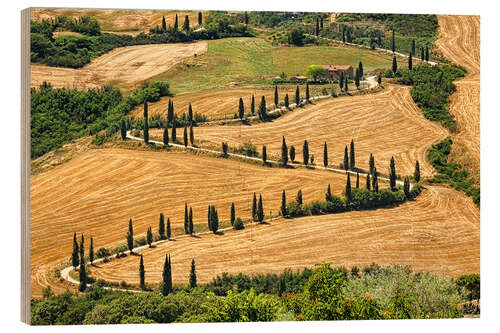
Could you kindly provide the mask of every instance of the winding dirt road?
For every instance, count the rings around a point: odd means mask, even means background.
[[[451,96],[450,112],[455,118],[458,125],[458,132],[453,135],[453,157],[463,164],[479,184],[480,156],[480,16],[448,15],[438,16],[440,36],[436,43],[437,48],[442,52],[445,57],[456,63],[464,66],[468,71],[467,77],[455,82],[458,91]]]

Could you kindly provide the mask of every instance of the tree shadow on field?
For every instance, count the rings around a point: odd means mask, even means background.
[[[196,234],[191,234],[190,236],[193,238],[201,239],[201,236],[200,236]]]
[[[222,231],[218,231],[214,233],[215,235],[222,236],[224,235],[224,232]]]
[[[263,225],[270,225],[272,224],[266,221],[263,221],[258,224]]]

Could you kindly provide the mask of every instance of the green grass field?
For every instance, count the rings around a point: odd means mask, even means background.
[[[265,81],[284,72],[289,76],[296,75],[303,75],[307,67],[312,64],[349,64],[355,67],[362,61],[365,73],[378,69],[387,69],[391,67],[392,57],[386,54],[383,55],[373,51],[349,47],[311,46],[299,47],[273,46],[268,42],[260,38],[229,38],[209,41],[208,49],[206,53],[187,63],[178,64],[168,71],[154,78],[168,81],[174,94],[204,90],[235,84],[241,85]],[[406,67],[406,60],[401,60],[400,66]]]

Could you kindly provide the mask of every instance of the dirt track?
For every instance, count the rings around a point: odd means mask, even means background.
[[[185,238],[161,244],[156,248],[143,251],[147,282],[156,283],[160,281],[163,262],[166,253],[171,253],[173,265],[173,280],[177,283],[187,283],[191,258],[196,260],[198,282],[208,282],[217,274],[224,272],[236,273],[279,272],[288,267],[295,269],[306,267],[324,261],[349,268],[354,265],[362,267],[373,262],[383,265],[392,264],[409,264],[416,271],[422,270],[455,277],[461,274],[479,272],[479,214],[471,199],[460,193],[450,189],[434,187],[424,191],[418,199],[395,208],[300,218],[275,221],[268,225],[253,226],[241,231],[227,232],[224,236],[204,235],[200,238]],[[116,282],[138,283],[138,257],[131,256],[92,269],[93,276]]]
[[[195,138],[219,148],[221,141],[227,141],[231,147],[238,146],[243,142],[251,141],[260,150],[262,145],[267,145],[269,155],[279,155],[284,134],[288,145],[295,145],[297,160],[302,161],[302,147],[304,139],[309,140],[309,150],[319,164],[322,160],[324,142],[328,142],[329,159],[330,165],[337,166],[343,161],[344,147],[350,143],[351,137],[355,142],[357,166],[367,170],[370,152],[374,154],[377,168],[381,173],[388,173],[389,160],[393,154],[395,158],[397,171],[400,175],[409,175],[413,173],[416,159],[420,161],[422,176],[429,176],[434,172],[432,167],[426,162],[425,153],[430,145],[444,138],[448,135],[446,130],[438,124],[425,119],[411,98],[408,87],[388,86],[384,91],[374,94],[323,100],[314,105],[293,111],[272,122],[255,124],[248,126],[220,126],[200,127],[195,129]],[[152,130],[152,136],[161,137],[161,130]]]
[[[437,48],[450,60],[467,68],[468,73],[465,78],[456,82],[457,92],[451,96],[450,110],[458,124],[458,133],[453,136],[454,142],[453,157],[465,165],[479,184],[480,156],[480,16],[466,16],[446,15],[438,17],[440,32],[439,38],[436,43]]]
[[[37,87],[44,81],[48,81],[55,87],[63,87],[83,89],[99,87],[108,84],[115,84],[133,87],[150,78],[164,72],[185,58],[206,52],[207,48],[207,41],[194,42],[196,43],[143,45],[118,48],[95,59],[81,69],[74,69],[48,66],[36,64],[31,64],[31,87]]]
[[[290,202],[302,188],[304,200],[323,199],[327,184],[331,183],[333,193],[340,195],[345,185],[345,176],[329,172],[302,169],[290,170],[263,167],[226,159],[197,156],[187,153],[148,152],[118,149],[101,149],[88,151],[49,171],[32,177],[31,184],[31,251],[32,279],[34,296],[40,294],[42,286],[47,284],[47,271],[61,261],[70,257],[72,232],[84,232],[87,237],[93,235],[95,239],[95,248],[115,246],[124,243],[128,219],[133,218],[136,235],[144,235],[149,225],[157,230],[159,213],[163,212],[171,221],[174,232],[182,232],[185,199],[192,205],[195,224],[206,225],[206,212],[208,204],[215,204],[222,220],[228,221],[231,201],[235,203],[238,216],[249,218],[251,210],[251,199],[253,192],[263,193],[265,214],[279,211],[282,189],[286,189]]]

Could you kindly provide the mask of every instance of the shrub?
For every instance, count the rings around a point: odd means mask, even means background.
[[[469,301],[476,300],[480,299],[480,275],[478,274],[469,274],[467,275],[463,275],[458,278],[455,282],[458,286],[465,289],[465,295],[466,297]]]
[[[233,227],[236,230],[240,230],[244,229],[244,224],[241,218],[237,217],[234,222]]]
[[[287,203],[287,208],[288,216],[293,217],[298,217],[306,215],[304,208],[300,204],[295,201],[293,201],[288,204]]]
[[[134,241],[134,247],[143,246],[147,244],[148,244],[147,241],[146,236],[145,238],[144,236],[139,238]]]
[[[110,250],[104,247],[102,247],[97,250],[96,255],[97,258],[102,258],[109,257],[111,255]]]

